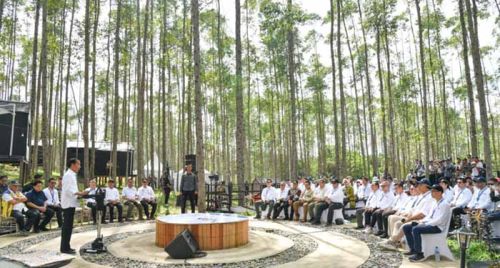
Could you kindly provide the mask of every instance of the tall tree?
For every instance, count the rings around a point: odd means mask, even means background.
[[[202,111],[203,101],[203,96],[201,90],[201,83],[200,76],[201,72],[200,33],[199,21],[200,17],[198,0],[191,0],[191,16],[192,26],[193,48],[193,66],[195,105],[196,140],[196,162],[198,186],[198,212],[205,212],[206,208],[205,199],[205,188],[204,159],[204,150],[203,117]]]
[[[486,174],[488,178],[491,176],[491,150],[489,130],[487,106],[485,93],[483,71],[481,61],[481,54],[478,33],[477,21],[478,17],[477,0],[472,0],[472,8],[469,0],[465,0],[468,17],[467,17],[468,27],[470,34],[472,61],[473,61],[475,82],[477,89],[477,99],[479,103],[479,108],[481,125],[483,137],[483,151],[486,168]]]
[[[116,21],[114,39],[114,92],[113,115],[112,150],[111,169],[111,179],[115,180],[116,176],[117,166],[118,163],[117,158],[117,148],[119,129],[119,82],[120,74],[119,69],[120,61],[120,38],[121,16],[121,10],[122,0],[117,0]]]
[[[294,24],[294,13],[293,9],[292,0],[287,0],[287,23],[288,27],[287,32],[287,42],[288,64],[288,74],[290,93],[290,113],[291,111],[290,119],[290,135],[289,170],[290,178],[296,178],[298,174],[297,171],[297,155],[296,120],[296,89],[295,70],[294,33],[295,29]]]
[[[244,191],[245,161],[244,157],[245,147],[244,113],[242,79],[242,56],[241,33],[241,11],[240,0],[235,0],[236,20],[235,24],[236,40],[235,44],[236,58],[236,87],[235,91],[236,99],[236,141],[237,145],[236,150],[237,166],[238,164],[237,173],[237,181],[239,194],[238,197],[238,203],[241,207],[244,202]]]

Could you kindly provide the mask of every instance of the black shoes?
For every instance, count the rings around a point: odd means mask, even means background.
[[[404,252],[403,255],[408,256],[416,255],[418,253],[412,252],[414,251],[410,251],[408,252]]]
[[[425,258],[423,254],[424,253],[419,253],[414,255],[410,257],[409,258],[410,262],[420,262],[424,260]]]
[[[76,251],[74,249],[70,249],[68,250],[61,250],[61,253],[73,255],[76,255]]]

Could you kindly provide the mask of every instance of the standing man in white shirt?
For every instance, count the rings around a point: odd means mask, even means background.
[[[441,233],[446,228],[451,211],[449,205],[443,197],[443,187],[436,185],[431,189],[432,198],[436,200],[429,215],[428,213],[422,220],[408,224],[403,226],[403,231],[405,235],[408,246],[411,250],[404,255],[413,255],[408,259],[413,262],[421,261],[425,258],[422,249],[422,234],[428,234]]]
[[[60,252],[68,254],[76,254],[76,251],[70,247],[70,242],[72,233],[74,218],[75,209],[79,206],[78,196],[83,196],[87,194],[85,191],[81,192],[78,191],[77,174],[80,169],[80,161],[75,158],[71,158],[68,163],[68,169],[64,175],[62,182],[61,205],[63,212],[63,224],[61,230],[61,239]]]
[[[280,185],[280,189],[277,190],[277,201],[273,207],[273,215],[272,219],[274,220],[278,217],[282,210],[284,210],[285,218],[285,220],[289,220],[289,214],[288,216],[289,208],[288,210],[289,205],[288,201],[289,195],[289,190],[286,186],[286,182],[281,182]]]
[[[48,182],[48,187],[43,190],[43,192],[47,199],[46,203],[48,208],[52,209],[55,213],[57,218],[58,225],[58,229],[62,227],[62,210],[57,189],[55,188],[56,184],[56,180],[54,178],[50,178]]]
[[[123,188],[122,192],[122,196],[125,201],[124,204],[127,208],[126,221],[129,221],[131,216],[132,216],[132,211],[134,207],[135,206],[139,214],[139,220],[143,220],[143,215],[142,208],[139,202],[138,193],[137,195],[137,190],[133,185],[133,179],[129,178],[127,181],[127,186]]]
[[[261,200],[255,202],[256,217],[254,218],[259,219],[261,218],[261,210],[265,210],[269,205],[269,208],[267,214],[267,219],[271,219],[271,213],[273,209],[272,209],[276,201],[277,195],[277,193],[276,188],[272,186],[272,180],[268,178],[266,182],[267,186],[267,187],[262,190],[261,196]]]
[[[118,191],[119,190],[114,187],[115,181],[109,178],[108,182],[108,186],[105,190],[105,199],[106,205],[109,209],[109,215],[110,223],[114,223],[114,208],[116,207],[118,210],[118,220],[120,223],[123,222],[122,215],[123,209],[122,205],[120,201],[120,196]]]
[[[142,206],[148,220],[153,219],[155,218],[155,214],[157,207],[156,197],[152,188],[148,185],[148,181],[145,179],[142,180],[142,186],[138,189],[138,193],[139,200]],[[150,214],[148,205],[151,205],[152,209]]]

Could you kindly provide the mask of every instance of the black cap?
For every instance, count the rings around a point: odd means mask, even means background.
[[[333,180],[332,178],[330,182],[333,183],[340,183],[338,179],[337,178],[333,178]]]
[[[9,185],[22,185],[16,180],[11,180],[9,183]]]
[[[482,177],[479,177],[475,179],[474,178],[474,182],[479,182],[486,183],[486,178],[481,176]]]
[[[435,190],[440,192],[444,192],[443,188],[439,185],[433,185],[432,188],[432,190]]]
[[[419,181],[418,180],[417,185],[419,184],[423,184],[427,186],[429,189],[431,186],[431,184],[429,180],[427,179],[423,179]]]

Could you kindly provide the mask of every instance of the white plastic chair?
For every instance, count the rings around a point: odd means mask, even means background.
[[[448,234],[450,221],[452,217],[452,213],[450,211],[448,220],[445,229],[441,233],[433,234],[422,234],[422,249],[425,260],[429,257],[434,255],[435,247],[437,246],[439,250],[441,257],[445,257],[450,260],[454,262],[454,258],[449,248],[447,242],[447,236]]]

